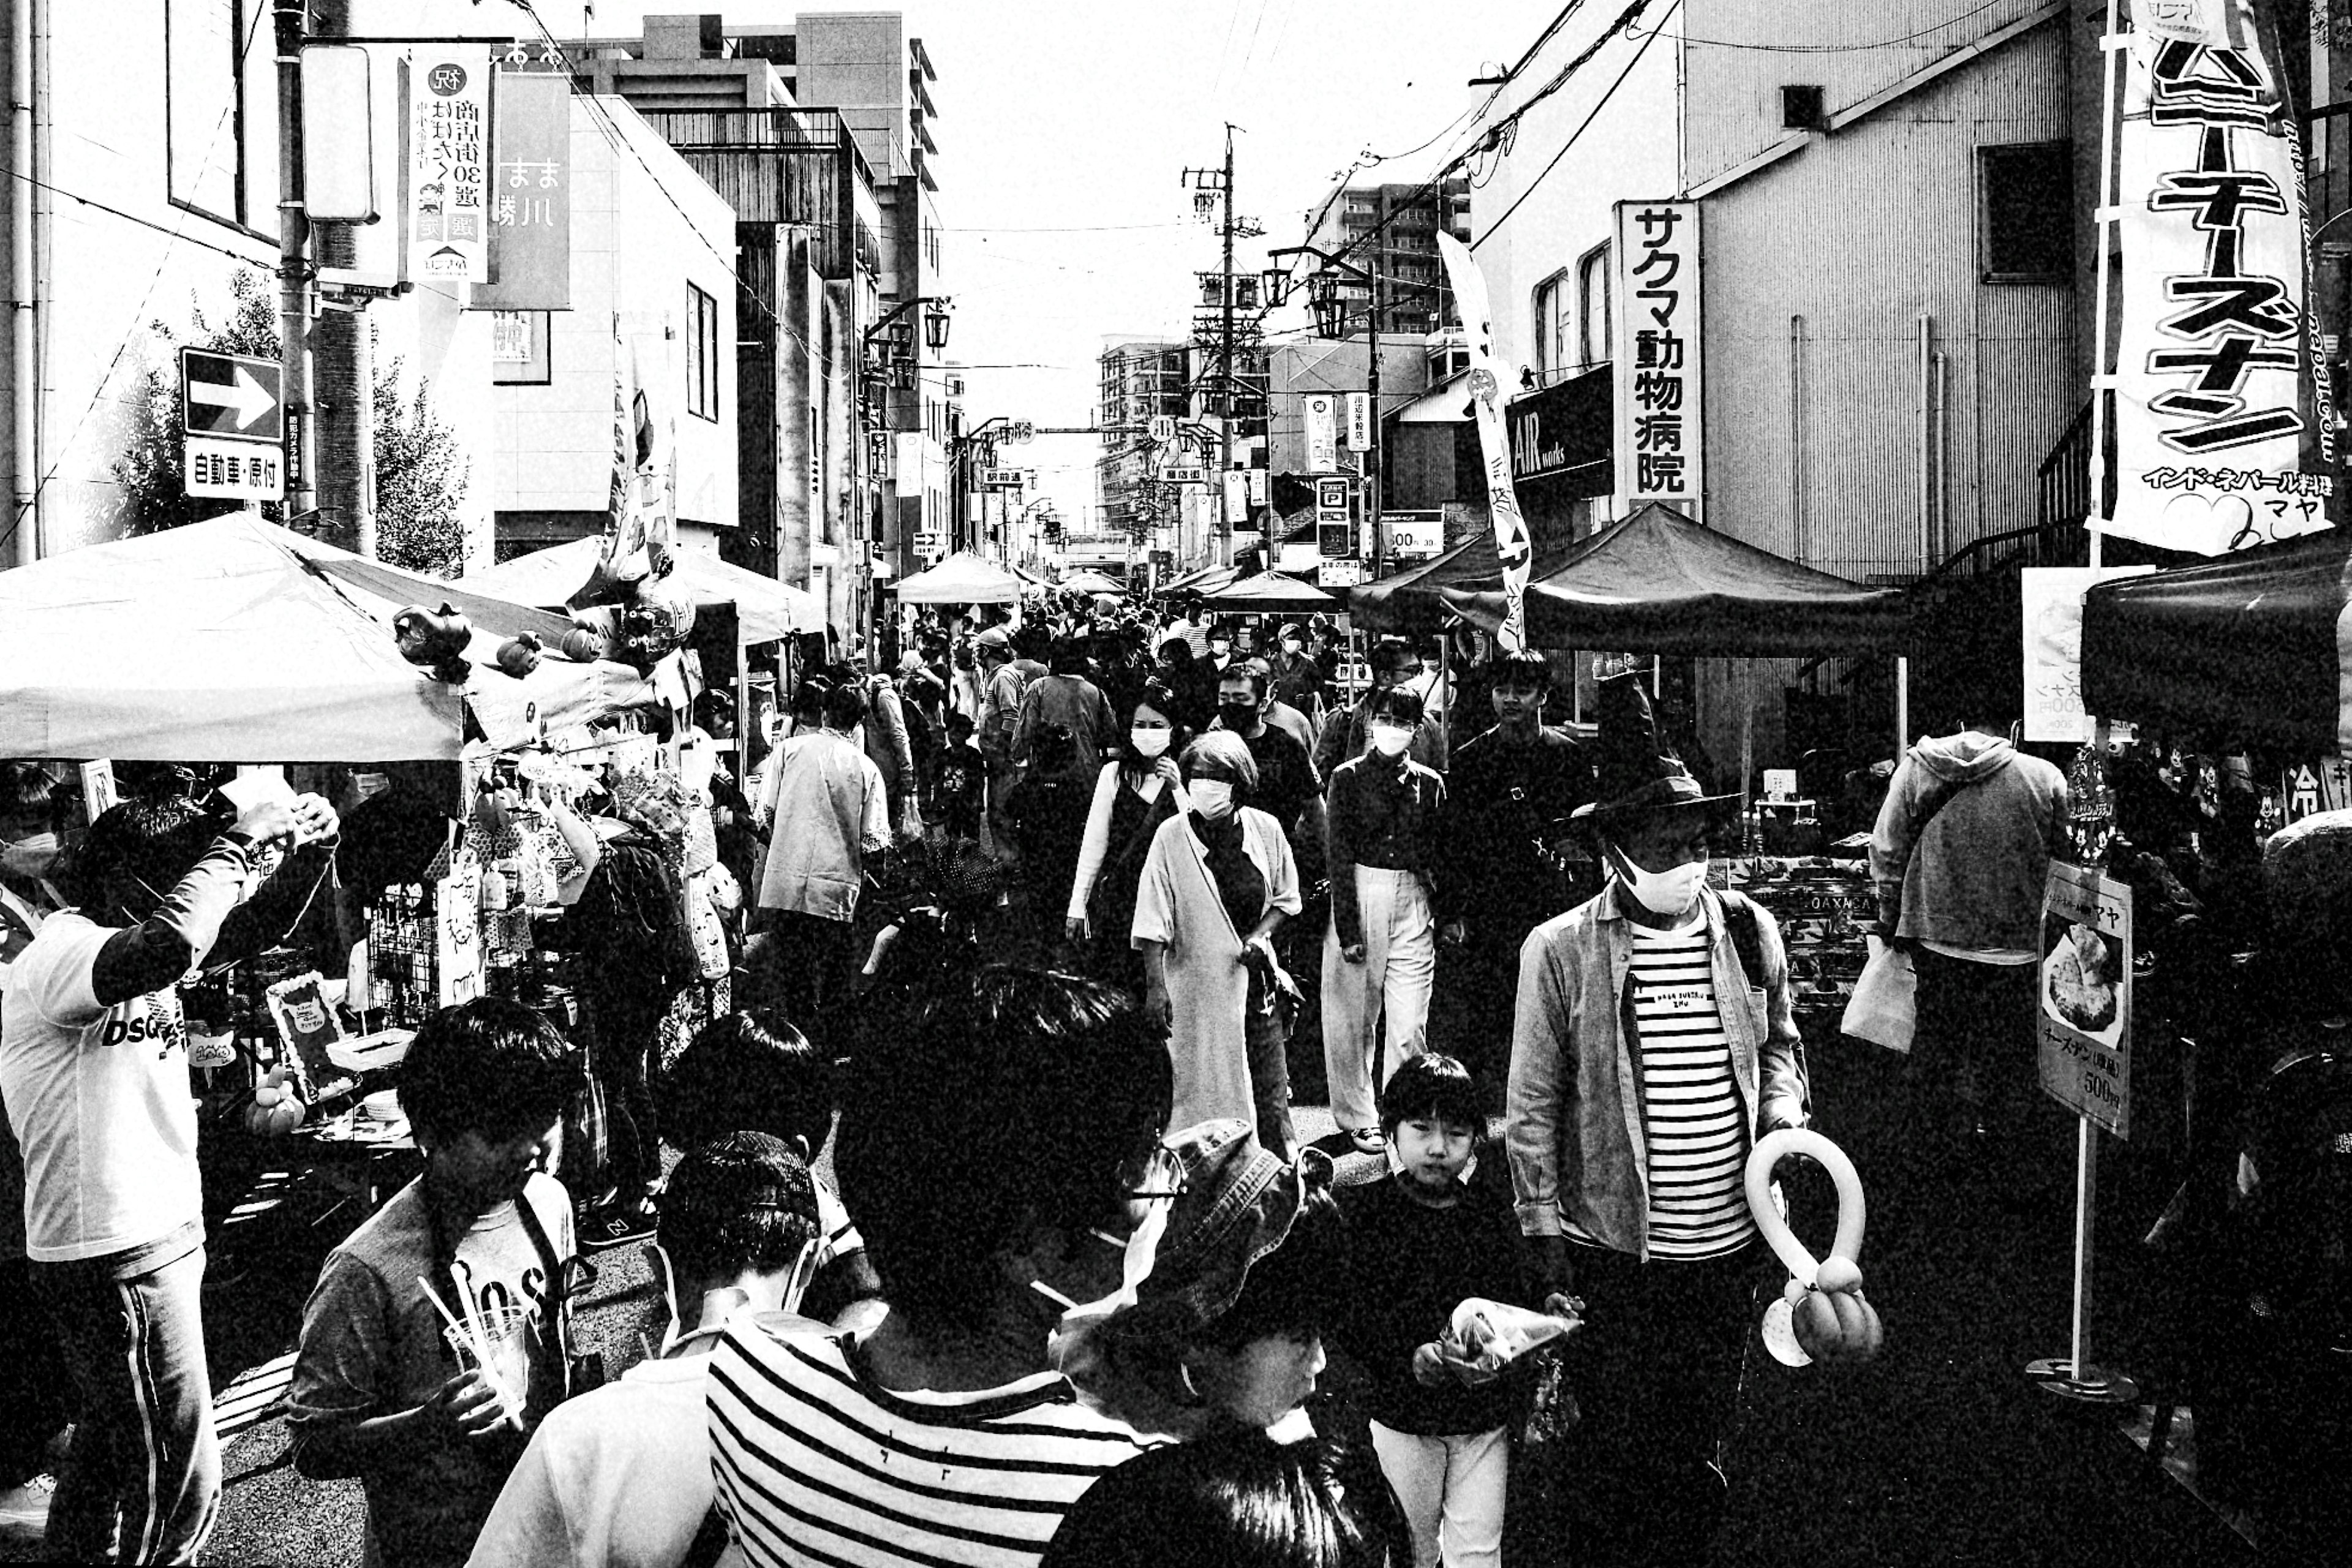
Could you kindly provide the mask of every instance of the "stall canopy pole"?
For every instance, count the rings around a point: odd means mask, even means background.
[[[1895,746],[1894,754],[1898,766],[1907,749],[1909,727],[1908,699],[1908,656],[1897,655],[1895,661]]]
[[[2099,197],[2095,212],[2095,349],[2090,450],[2088,455],[2089,519],[2088,564],[2095,569],[2103,564],[2103,523],[2107,521],[2105,443],[2107,394],[2115,384],[2108,356],[2110,258],[2117,216],[2116,183],[2116,68],[2130,40],[2118,31],[2117,0],[2107,0],[2105,26],[2101,40],[2103,98]]]

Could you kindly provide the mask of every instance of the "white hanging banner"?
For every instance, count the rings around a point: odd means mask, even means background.
[[[1338,470],[1336,397],[1330,394],[1307,395],[1303,401],[1307,471],[1316,474],[1326,474]]]
[[[1650,501],[1660,501],[1698,521],[1704,494],[1703,392],[1700,268],[1700,207],[1696,202],[1654,201],[1616,203],[1614,244],[1618,353],[1614,366],[1616,490],[1630,514]]]
[[[1502,405],[1503,388],[1495,368],[1489,298],[1484,279],[1467,245],[1441,229],[1435,237],[1467,339],[1469,386],[1486,474],[1486,500],[1501,567],[1507,603],[1505,617],[1496,634],[1498,648],[1507,655],[1525,649],[1525,596],[1530,574],[1531,544],[1512,482],[1510,445]]]
[[[410,274],[421,279],[488,281],[488,208],[491,72],[486,48],[452,46],[418,50],[408,70],[407,184]]]
[[[2211,555],[2326,528],[2336,456],[2333,396],[2317,363],[2316,326],[2305,310],[2308,227],[2299,135],[2244,0],[2135,0],[2120,138],[2117,224],[2124,265],[2116,378],[2116,503],[2106,531],[2168,549]]]

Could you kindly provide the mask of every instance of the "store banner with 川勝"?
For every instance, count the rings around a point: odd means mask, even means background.
[[[2336,441],[2332,392],[2319,363],[2317,327],[2306,308],[2308,230],[2300,138],[2275,67],[2244,0],[2134,0],[2121,126],[2116,198],[2121,302],[2115,406],[2117,479],[2110,531],[2168,549],[2213,555],[2327,527]]]
[[[1468,245],[1441,229],[1435,236],[1448,283],[1465,330],[1468,362],[1465,378],[1485,472],[1486,495],[1506,596],[1506,614],[1495,635],[1499,650],[1508,655],[1525,648],[1525,599],[1531,570],[1531,542],[1513,484],[1511,448],[1503,405],[1503,384],[1494,360],[1491,307],[1487,289]]]
[[[1614,247],[1617,311],[1614,383],[1616,489],[1629,516],[1649,501],[1662,502],[1696,521],[1703,521],[1704,462],[1700,206],[1693,201],[1617,202]]]
[[[488,175],[492,73],[485,47],[457,45],[420,49],[406,67],[404,76],[406,163],[405,176],[410,274],[423,280],[482,282],[488,279]]]
[[[571,83],[564,74],[508,70],[499,74],[496,108],[496,137],[493,175],[488,204],[491,279],[473,290],[471,309],[511,311],[568,310],[571,306]]]
[[[2132,895],[2129,887],[2084,868],[2053,861],[2046,888],[2041,959],[2038,973],[2037,1053],[2042,1089],[2074,1111],[2121,1138],[2129,1131],[2132,952]]]

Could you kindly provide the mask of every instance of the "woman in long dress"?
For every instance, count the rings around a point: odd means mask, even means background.
[[[1286,1047],[1295,986],[1276,958],[1273,935],[1301,907],[1295,862],[1282,827],[1272,816],[1245,804],[1258,779],[1255,762],[1240,736],[1221,731],[1205,733],[1188,745],[1180,762],[1189,809],[1158,827],[1141,873],[1130,937],[1146,965],[1145,1012],[1169,1028],[1174,1085],[1173,1128],[1228,1118],[1255,1123],[1261,1146],[1286,1160],[1293,1147]]]

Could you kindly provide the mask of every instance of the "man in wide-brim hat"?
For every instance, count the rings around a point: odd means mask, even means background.
[[[1593,835],[1610,879],[1599,895],[1536,928],[1521,949],[1506,1137],[1520,1221],[1547,1289],[1580,1293],[1588,1302],[1586,1349],[1601,1364],[1579,1386],[1577,1555],[1580,1564],[1697,1562],[1722,1512],[1727,1486],[1717,1461],[1732,1409],[1756,1287],[1768,1258],[1744,1198],[1744,1163],[1756,1138],[1808,1119],[1802,1046],[1791,1017],[1787,962],[1775,921],[1741,895],[1706,887],[1708,827],[1725,796],[1709,795],[1659,738],[1647,695],[1630,675],[1601,682],[1596,801],[1573,814]]]

